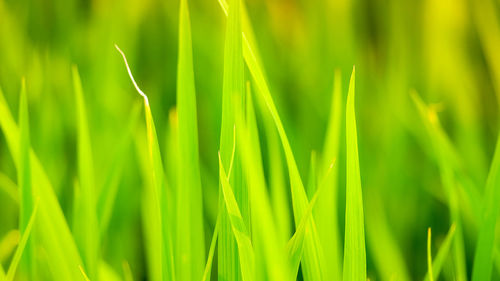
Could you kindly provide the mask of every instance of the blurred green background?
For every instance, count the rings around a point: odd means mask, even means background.
[[[432,144],[410,95],[413,89],[437,111],[444,129],[458,152],[460,167],[478,193],[483,191],[497,136],[500,93],[500,2],[496,0],[423,0],[417,1],[377,0],[245,0],[270,87],[289,138],[303,178],[307,178],[311,151],[321,151],[327,125],[335,69],[341,69],[344,103],[352,66],[356,66],[357,117],[360,163],[368,236],[378,231],[379,224],[370,224],[371,214],[383,217],[393,237],[401,249],[412,278],[421,279],[426,271],[426,229],[432,226],[435,239],[442,239],[450,224],[446,201]],[[73,190],[76,174],[76,113],[70,67],[75,63],[79,68],[87,106],[97,183],[102,184],[133,107],[140,99],[133,89],[119,55],[112,44],[117,43],[126,53],[137,82],[149,98],[165,160],[171,156],[168,142],[175,106],[179,2],[174,0],[73,1],[63,0],[0,0],[0,84],[12,111],[16,117],[22,76],[26,79],[30,116],[31,142],[55,189],[67,219],[71,221]],[[217,211],[218,167],[217,159],[220,131],[224,42],[226,18],[217,0],[193,0],[189,2],[191,16],[199,134],[207,241],[211,235]],[[127,260],[139,281],[146,272],[139,206],[142,183],[136,150],[132,145],[128,153],[107,238],[103,242],[103,258],[120,271],[123,260]],[[6,193],[0,192],[0,236],[17,227],[17,205]],[[462,205],[464,212],[464,231],[469,275],[471,270],[477,231],[477,222],[466,215],[468,206]],[[15,182],[16,171],[4,137],[0,137],[0,170],[4,181],[8,178]],[[344,224],[345,142],[341,142],[339,212],[341,230]],[[373,280],[381,279],[371,248],[371,237],[367,237],[368,276]],[[175,182],[175,174],[169,172],[174,162],[166,162],[169,181]],[[7,263],[10,255],[4,254],[0,262]]]

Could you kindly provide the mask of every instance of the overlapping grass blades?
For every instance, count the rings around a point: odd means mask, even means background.
[[[346,203],[345,226],[344,262],[343,266],[343,281],[362,281],[366,280],[366,256],[364,226],[363,204],[358,153],[357,134],[355,112],[355,69],[353,68],[349,85],[346,110],[346,132],[347,154],[347,163],[346,170],[347,174],[346,181]]]
[[[295,223],[299,224],[301,219],[305,212],[309,203],[305,191],[287,136],[265,80],[263,71],[259,64],[256,56],[252,49],[245,32],[243,34],[243,55],[252,76],[256,84],[259,98],[263,99],[263,102],[267,107],[275,123],[283,146],[288,167],[291,186],[292,201]],[[308,280],[323,280],[325,267],[322,266],[323,260],[319,238],[317,234],[316,227],[313,219],[309,221],[310,225],[310,231],[306,235],[306,244],[303,262],[305,279]]]
[[[99,254],[100,244],[99,239],[100,235],[100,231],[98,226],[96,208],[96,190],[94,176],[92,154],[88,124],[82,87],[80,77],[76,66],[73,66],[72,72],[74,89],[76,102],[78,126],[78,148],[77,150],[78,160],[79,196],[75,197],[78,202],[74,202],[76,206],[74,216],[74,236],[78,246],[84,262],[83,266],[85,269],[90,279],[95,280],[97,276],[97,267],[99,260]]]
[[[482,220],[480,224],[479,235],[476,246],[472,276],[472,281],[489,281],[491,278],[491,274],[493,266],[493,260],[495,257],[495,243],[498,243],[498,238],[495,238],[495,231],[500,210],[500,138],[498,138],[494,156],[492,162],[485,189],[483,200]]]
[[[125,55],[117,45],[115,46],[122,56],[130,78],[137,91],[144,99],[144,104],[147,135],[148,159],[148,164],[151,170],[148,174],[152,190],[148,197],[149,201],[143,203],[148,205],[146,208],[153,217],[149,222],[154,228],[154,240],[151,245],[154,257],[159,259],[159,266],[155,267],[156,271],[152,273],[152,280],[175,280],[174,259],[172,240],[173,239],[172,220],[172,215],[168,207],[168,193],[157,135],[147,96],[140,89],[134,79],[127,61]]]
[[[38,214],[37,225],[42,225],[44,230],[40,232],[36,231],[37,241],[39,236],[41,246],[46,250],[48,263],[54,280],[82,280],[81,274],[78,269],[78,265],[82,264],[76,245],[70,232],[57,198],[47,177],[39,161],[33,151],[30,150],[30,163],[32,182],[37,182],[32,187],[34,197],[39,197],[40,203]],[[17,168],[19,169],[20,131],[13,119],[2,92],[0,89],[0,125],[7,140],[9,150],[12,155]]]
[[[25,228],[18,246],[10,264],[5,278],[6,281],[11,281],[14,279],[17,268],[18,265],[29,240],[32,228],[35,221],[38,208],[38,200],[34,205],[32,213],[27,223]]]
[[[234,114],[234,107],[243,107],[244,83],[244,79],[242,49],[242,39],[240,13],[240,0],[231,0],[231,4],[228,13],[228,18],[226,30],[226,38],[224,52],[224,64],[223,85],[222,108],[221,130],[220,141],[220,156],[223,164],[228,165],[230,157],[232,153],[235,119]],[[241,276],[239,268],[240,264],[237,247],[232,232],[228,215],[225,210],[222,186],[220,184],[219,193],[220,224],[219,243],[219,256],[218,274],[220,280],[241,280]],[[240,157],[236,155],[234,161],[234,169],[231,176],[230,185],[233,189],[234,196],[239,207],[244,223],[250,228],[248,193],[247,188],[243,180]]]
[[[243,281],[248,281],[255,280],[255,256],[250,236],[250,233],[244,221],[231,188],[228,177],[223,166],[221,157],[219,153],[219,170],[223,194],[225,205],[234,237],[237,243],[237,246],[241,269],[241,276]]]
[[[198,148],[198,136],[197,115],[192,53],[191,30],[187,0],[180,0],[179,29],[179,40],[177,78],[178,149],[177,197],[176,242],[177,277],[181,280],[201,280],[203,273],[204,259],[205,255],[202,194]]]
[[[412,98],[418,109],[432,142],[433,149],[437,159],[443,186],[446,193],[452,222],[456,225],[455,238],[453,241],[453,255],[455,266],[455,273],[458,281],[463,281],[467,280],[465,253],[462,226],[459,205],[459,199],[457,189],[457,180],[455,174],[455,168],[453,165],[458,161],[454,158],[452,147],[441,127],[439,121],[437,114],[433,109],[425,105],[425,104],[416,93],[412,93]]]
[[[30,158],[30,145],[29,122],[29,118],[26,91],[26,85],[23,78],[21,89],[19,108],[20,143],[19,160],[18,180],[20,204],[19,205],[19,228],[21,235],[25,232],[33,210],[33,206],[34,202],[33,197],[31,177]],[[29,240],[26,245],[24,256],[21,262],[28,278],[32,278],[35,276],[34,267],[34,249],[32,239]]]
[[[453,240],[455,232],[455,226],[456,225],[452,224],[443,242],[442,243],[434,260],[429,268],[432,268],[432,278],[429,273],[430,271],[425,275],[424,281],[438,280],[440,273],[445,261],[448,256]],[[430,249],[431,245],[428,245],[428,249],[429,255],[428,259],[431,258],[430,253]],[[431,243],[430,241],[427,243]]]
[[[243,169],[246,173],[245,180],[250,191],[249,195],[252,224],[252,240],[255,252],[261,256],[262,260],[259,260],[257,264],[257,278],[265,278],[266,276],[262,277],[264,272],[267,272],[267,277],[271,280],[290,280],[295,277],[287,263],[285,249],[285,243],[280,240],[278,229],[274,221],[269,197],[267,192],[264,174],[260,152],[258,131],[250,88],[248,85],[246,99],[246,116],[243,112],[243,108],[235,106],[236,120],[237,148],[242,160]]]

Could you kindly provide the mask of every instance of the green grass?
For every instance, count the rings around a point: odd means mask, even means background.
[[[349,85],[346,110],[346,128],[347,160],[346,201],[345,238],[344,253],[343,276],[343,281],[360,281],[366,279],[366,254],[365,243],[364,220],[362,192],[361,185],[359,161],[357,141],[357,131],[355,113],[355,69],[353,68]]]
[[[378,6],[368,1],[265,1],[261,0],[149,1],[4,1],[0,2],[0,281],[29,280],[125,280],[314,281],[329,280],[362,281],[368,280],[487,281],[500,279],[500,218],[499,57],[496,47],[500,41],[500,14],[495,0],[442,2],[389,0]]]

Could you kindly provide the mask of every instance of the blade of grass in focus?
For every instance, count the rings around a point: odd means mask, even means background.
[[[181,0],[179,18],[179,38],[177,80],[178,148],[179,154],[177,166],[178,170],[177,200],[176,239],[177,277],[181,280],[198,280],[202,279],[205,253],[202,197],[198,145],[198,134],[196,101],[193,65],[190,20],[187,0]]]
[[[20,241],[10,265],[7,272],[5,280],[7,281],[11,281],[14,279],[17,268],[18,265],[29,240],[31,231],[36,218],[38,207],[38,200],[34,207],[27,224],[23,233]]]
[[[19,205],[19,228],[21,235],[25,232],[33,212],[33,206],[34,202],[33,197],[31,177],[30,158],[29,152],[30,146],[29,119],[25,80],[23,78],[21,89],[19,108],[20,143],[19,160],[18,180],[20,204]],[[35,277],[36,275],[34,271],[34,252],[33,239],[27,242],[24,255],[21,262],[21,266],[24,270],[28,279]]]
[[[37,224],[43,225],[44,231],[37,232],[41,244],[46,250],[48,264],[51,270],[53,279],[62,281],[69,280],[82,280],[81,274],[78,269],[81,261],[77,248],[69,229],[63,213],[48,178],[34,152],[30,148],[30,164],[32,178],[32,182],[38,183],[32,186],[33,190],[33,195],[40,198],[40,204],[38,214]],[[0,125],[6,138],[10,153],[12,154],[16,167],[19,167],[19,157],[20,131],[13,119],[2,92],[0,88]]]
[[[346,141],[347,145],[346,188],[346,203],[345,226],[344,265],[343,266],[343,281],[366,281],[366,255],[365,244],[364,221],[362,192],[360,174],[358,151],[357,133],[355,113],[355,69],[353,68],[349,85],[346,110]]]
[[[472,281],[489,281],[491,278],[491,274],[493,266],[495,243],[495,230],[497,225],[500,208],[500,138],[498,138],[494,156],[492,162],[487,180],[486,186],[483,199],[483,211],[474,258],[472,277]]]
[[[452,224],[452,225],[440,247],[436,256],[433,262],[432,263],[432,268],[433,280],[438,280],[439,276],[440,273],[445,261],[448,256],[453,240],[455,232],[455,224]],[[427,273],[424,279],[424,281],[433,281],[430,277],[429,273]]]
[[[318,200],[314,214],[319,235],[324,251],[327,275],[329,280],[340,280],[342,276],[340,238],[338,226],[338,177],[339,169],[337,164],[331,172],[331,176],[327,177],[325,183],[326,187],[322,195]],[[338,159],[340,146],[340,135],[342,115],[342,94],[341,75],[340,70],[336,70],[334,74],[333,91],[330,107],[330,112],[325,140],[320,165],[318,172],[320,177],[327,171],[333,159]]]
[[[78,154],[78,173],[80,192],[79,198],[80,202],[76,203],[79,207],[74,214],[75,218],[74,233],[75,238],[84,262],[83,265],[90,279],[95,280],[97,276],[97,267],[99,260],[99,254],[100,244],[99,240],[100,232],[97,221],[96,204],[96,197],[95,199],[96,190],[94,176],[92,154],[88,124],[86,111],[81,82],[77,67],[73,66],[72,70],[77,112],[78,128]]]
[[[159,203],[155,195],[152,179],[150,173],[152,169],[150,164],[148,151],[144,151],[144,147],[147,147],[147,139],[140,137],[146,134],[146,127],[140,126],[135,139],[136,152],[138,159],[142,177],[145,182],[143,188],[141,195],[141,208],[142,228],[143,228],[146,257],[148,273],[147,277],[154,281],[162,280],[162,249],[160,248],[162,244],[162,240],[161,219],[159,209]]]
[[[152,186],[151,202],[145,202],[152,205],[151,210],[155,218],[153,221],[157,226],[157,230],[161,232],[158,240],[153,242],[158,253],[154,256],[159,258],[161,267],[154,277],[154,280],[175,280],[173,247],[172,243],[173,235],[173,231],[171,227],[172,223],[172,215],[169,211],[168,206],[168,197],[167,188],[158,140],[154,122],[149,104],[148,98],[137,85],[133,77],[124,53],[123,53],[116,44],[115,46],[122,56],[130,78],[137,91],[144,99],[144,103],[147,134],[147,139],[148,159],[151,170],[149,175]]]
[[[228,165],[230,157],[232,153],[235,121],[234,114],[234,107],[243,107],[244,79],[242,49],[242,41],[240,13],[240,0],[231,0],[231,5],[228,11],[228,20],[226,26],[226,38],[224,50],[224,63],[221,128],[220,143],[220,156],[223,164]],[[233,236],[229,218],[226,209],[223,194],[222,185],[220,185],[219,191],[220,227],[219,242],[218,269],[219,280],[232,280],[236,281],[241,280],[240,264],[236,242]],[[230,184],[239,207],[245,224],[250,227],[248,193],[242,177],[241,163],[238,155],[236,155],[232,174]]]

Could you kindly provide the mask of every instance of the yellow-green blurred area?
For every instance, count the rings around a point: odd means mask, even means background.
[[[244,0],[254,32],[258,50],[270,89],[291,144],[303,181],[308,178],[312,150],[322,153],[332,97],[334,72],[340,69],[342,81],[342,109],[344,113],[349,78],[354,64],[356,68],[356,107],[361,179],[364,203],[368,277],[372,280],[385,280],[389,277],[383,253],[398,248],[389,263],[404,263],[412,280],[422,280],[427,272],[426,251],[427,228],[432,227],[434,252],[443,240],[452,222],[436,149],[426,128],[426,121],[439,119],[454,152],[454,172],[463,231],[468,276],[470,277],[480,222],[467,190],[482,197],[497,138],[500,94],[500,0],[429,0],[411,1],[389,0]],[[97,190],[105,180],[135,105],[142,101],[130,82],[115,43],[126,53],[137,83],[148,96],[158,135],[169,184],[176,185],[176,149],[169,136],[176,133],[176,92],[179,2],[175,0],[72,1],[66,0],[0,0],[0,86],[16,121],[22,77],[26,80],[30,122],[30,136],[32,147],[49,177],[67,220],[71,226],[74,187],[77,176],[77,119],[71,67],[76,64],[80,73],[85,100],[92,146]],[[208,246],[217,215],[218,201],[218,163],[226,18],[217,0],[191,0],[189,4],[192,33],[206,241]],[[146,280],[147,273],[140,210],[143,182],[138,154],[144,136],[140,130],[127,152],[108,232],[102,242],[102,257],[116,272],[122,272],[123,261],[128,262],[136,280]],[[16,168],[3,135],[0,139],[0,194],[0,238],[18,227],[18,204],[5,190],[16,189]],[[345,188],[345,120],[342,118],[340,154],[336,162],[339,170],[338,216],[341,238],[344,233]],[[410,93],[418,94],[429,107],[427,119],[420,115]],[[0,244],[0,262],[5,266],[10,261],[11,252]],[[453,261],[449,259],[443,271],[445,279],[453,280]],[[499,280],[500,265],[493,271],[493,280]],[[261,137],[264,155],[268,154],[265,138]],[[264,161],[265,174],[269,175],[268,163]],[[139,127],[144,127],[144,119],[139,118]],[[244,78],[252,81],[247,69]]]

